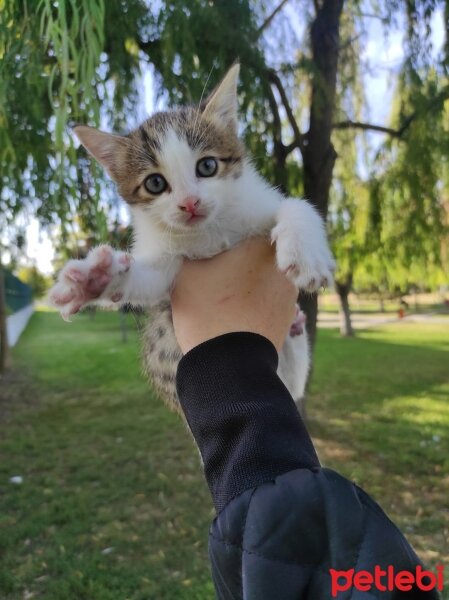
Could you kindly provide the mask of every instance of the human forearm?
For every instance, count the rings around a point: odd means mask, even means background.
[[[205,475],[218,511],[235,496],[249,488],[258,485],[292,469],[320,467],[310,438],[291,397],[276,373],[277,363],[277,353],[271,342],[258,334],[240,332],[222,335],[197,346],[185,355],[178,368],[178,392],[182,408],[200,450],[204,464]]]

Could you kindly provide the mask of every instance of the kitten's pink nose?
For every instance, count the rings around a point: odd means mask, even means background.
[[[181,202],[178,205],[181,211],[186,212],[188,212],[194,215],[200,204],[200,200],[198,197],[194,196],[188,196]]]

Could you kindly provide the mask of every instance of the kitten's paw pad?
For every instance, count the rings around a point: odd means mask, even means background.
[[[85,260],[89,261],[91,266],[106,270],[112,266],[115,252],[111,247],[107,246],[99,246],[91,251]]]
[[[83,283],[85,282],[87,278],[87,274],[78,268],[74,266],[72,266],[66,270],[65,276],[67,279],[76,283]]]
[[[57,283],[50,292],[49,297],[50,302],[60,310],[62,316],[67,319],[70,315],[76,313],[87,304],[93,300],[100,298],[117,302],[121,300],[123,295],[119,289],[122,277],[129,269],[131,264],[131,258],[128,254],[114,250],[107,246],[101,246],[91,251],[85,259],[69,261],[59,274]]]
[[[295,337],[303,334],[305,330],[306,316],[300,309],[299,305],[296,305],[296,312],[295,319],[291,325],[289,333],[290,337]]]

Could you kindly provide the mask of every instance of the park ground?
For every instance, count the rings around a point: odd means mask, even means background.
[[[37,312],[14,351],[10,372],[0,382],[0,600],[208,600],[214,597],[207,560],[207,531],[213,511],[194,445],[183,423],[153,395],[140,373],[138,339],[132,315],[128,316],[129,340],[122,343],[118,314],[80,315],[69,325],[50,312]],[[449,319],[436,322],[410,322],[405,320],[359,330],[355,339],[342,339],[334,329],[319,330],[313,383],[308,402],[309,426],[324,466],[336,469],[365,488],[402,529],[424,560],[431,566],[446,564],[446,588],[449,582]]]

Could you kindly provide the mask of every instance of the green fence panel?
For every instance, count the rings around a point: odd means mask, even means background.
[[[4,271],[5,283],[5,291],[7,308],[14,313],[24,308],[32,303],[32,291],[30,286],[24,283],[7,270]]]

